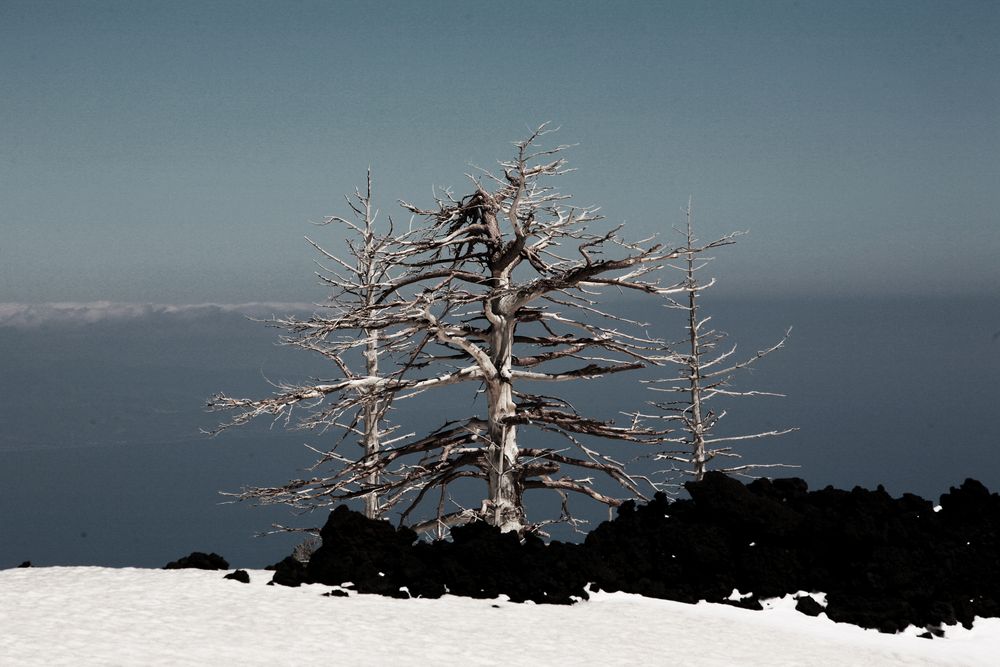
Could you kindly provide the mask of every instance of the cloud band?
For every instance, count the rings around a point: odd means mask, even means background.
[[[199,304],[163,304],[99,301],[87,302],[41,303],[36,304],[20,303],[0,303],[0,328],[30,328],[56,324],[89,324],[108,321],[136,320],[158,316],[182,319],[224,314],[233,314],[264,318],[272,316],[317,311],[318,305],[305,303],[267,302],[251,302],[236,304],[207,303]]]

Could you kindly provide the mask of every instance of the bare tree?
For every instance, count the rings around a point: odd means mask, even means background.
[[[392,234],[391,218],[386,235],[378,233],[376,222],[378,212],[373,205],[371,170],[368,170],[365,191],[357,190],[346,200],[354,219],[327,215],[320,224],[336,226],[346,231],[346,257],[332,254],[310,238],[305,238],[321,255],[316,276],[332,290],[328,300],[308,318],[289,317],[272,319],[267,323],[288,332],[280,338],[283,344],[317,353],[331,362],[334,370],[348,383],[353,383],[351,405],[331,419],[306,419],[303,425],[327,431],[333,426],[342,436],[328,450],[316,450],[320,457],[310,470],[315,471],[331,465],[339,468],[345,463],[360,462],[370,468],[370,474],[354,482],[355,489],[363,491],[363,513],[370,518],[378,518],[383,512],[377,490],[381,480],[375,461],[385,438],[394,434],[399,426],[387,427],[386,419],[391,403],[391,395],[376,391],[358,379],[380,377],[380,357],[406,350],[407,340],[385,340],[383,329],[371,325],[381,312],[376,302],[384,287],[390,283],[394,259],[389,250]],[[284,497],[290,489],[284,487],[245,489],[241,497],[266,501],[274,497]],[[341,441],[355,435],[363,453],[359,456],[345,455],[338,451]],[[279,393],[301,392],[302,386],[278,385]],[[291,419],[290,404],[283,417]],[[386,377],[398,377],[398,370]],[[242,414],[235,422],[245,421]],[[386,444],[398,441],[393,437]]]
[[[732,383],[735,374],[783,346],[791,329],[775,344],[741,361],[734,360],[738,348],[735,344],[722,350],[727,335],[710,327],[711,317],[702,317],[699,298],[716,281],[699,282],[698,275],[712,259],[702,254],[707,250],[734,243],[738,233],[699,247],[693,229],[692,209],[690,199],[685,210],[686,229],[682,231],[686,242],[680,253],[683,263],[671,267],[683,273],[686,299],[682,301],[670,299],[666,307],[684,311],[687,338],[673,347],[674,351],[668,358],[678,370],[677,377],[648,381],[653,391],[680,395],[676,400],[650,403],[661,411],[656,417],[678,425],[670,436],[663,438],[662,442],[680,447],[656,454],[656,459],[682,464],[680,471],[699,481],[703,478],[711,461],[716,458],[740,458],[729,443],[786,434],[798,429],[793,428],[738,435],[716,435],[715,428],[726,414],[724,410],[717,412],[709,407],[709,402],[720,397],[784,396],[776,393],[752,390],[736,390]],[[780,467],[790,467],[783,464],[741,464],[720,467],[720,471],[730,474],[748,474],[757,469]]]
[[[378,255],[384,269],[364,302],[354,302],[331,329],[363,330],[377,354],[391,355],[394,365],[388,374],[353,375],[344,369],[342,380],[279,388],[275,395],[262,399],[239,399],[217,394],[210,402],[211,409],[238,411],[226,426],[243,423],[261,415],[287,418],[296,405],[308,408],[303,425],[323,428],[344,423],[344,417],[364,405],[386,405],[442,387],[471,383],[484,398],[483,413],[449,421],[428,436],[394,442],[355,460],[341,458],[342,467],[333,474],[294,481],[278,490],[247,490],[244,496],[302,506],[326,504],[378,492],[384,510],[398,505],[404,522],[436,492],[435,518],[414,524],[417,529],[434,529],[482,518],[506,531],[537,528],[545,522],[528,522],[524,508],[525,490],[548,489],[562,496],[562,520],[571,521],[567,498],[573,492],[613,507],[624,501],[595,484],[595,472],[616,483],[625,496],[643,498],[642,479],[630,475],[624,465],[585,442],[594,437],[648,445],[659,441],[666,432],[646,426],[637,414],[625,426],[604,418],[581,415],[564,399],[533,393],[534,386],[569,381],[586,381],[659,363],[663,342],[649,338],[635,323],[600,309],[597,299],[603,287],[661,297],[687,289],[685,284],[660,285],[659,269],[683,253],[647,239],[632,243],[619,236],[620,226],[598,234],[588,228],[601,218],[595,208],[574,206],[548,182],[570,171],[561,155],[568,146],[537,147],[547,130],[544,125],[516,145],[514,158],[500,162],[498,172],[481,170],[470,176],[472,193],[457,198],[445,190],[429,208],[403,203],[412,216],[409,231],[378,238]],[[456,507],[448,487],[463,478],[485,482],[484,500],[479,507]],[[526,446],[518,439],[521,426],[559,435],[566,447]],[[332,359],[344,353],[344,347],[331,349]],[[316,336],[324,326],[310,326]]]

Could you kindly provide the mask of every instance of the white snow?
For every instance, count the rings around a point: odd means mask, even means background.
[[[744,594],[739,591],[739,590],[734,588],[732,592],[727,599],[731,601],[739,601],[753,596],[753,592]]]
[[[281,665],[288,664],[633,665],[640,664],[727,665],[992,665],[1000,653],[1000,619],[979,619],[972,630],[948,628],[948,639],[919,639],[914,631],[892,636],[795,613],[792,596],[770,603],[763,613],[708,603],[691,605],[624,594],[594,594],[590,601],[566,607],[447,597],[437,600],[397,600],[377,596],[323,597],[324,586],[292,588],[265,585],[272,573],[250,570],[251,585],[225,579],[219,571],[55,567],[0,570],[0,665]]]

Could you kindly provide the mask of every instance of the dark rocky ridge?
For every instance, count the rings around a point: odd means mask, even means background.
[[[615,519],[597,526],[582,544],[548,543],[530,535],[522,541],[480,522],[453,529],[451,541],[421,542],[413,531],[368,519],[341,506],[333,511],[322,531],[323,544],[305,565],[290,557],[276,565],[275,584],[318,583],[337,587],[350,581],[356,591],[400,597],[438,597],[446,593],[488,599],[504,593],[513,601],[565,604],[589,597],[585,589],[621,591],[686,602],[704,600],[760,609],[760,600],[803,591],[827,593],[826,613],[833,620],[894,633],[912,624],[930,629],[957,622],[970,627],[974,616],[1000,617],[1000,497],[971,479],[941,497],[942,510],[936,513],[930,502],[908,493],[895,500],[883,489],[843,491],[831,487],[810,492],[802,479],[758,480],[746,485],[720,474],[709,474],[702,482],[686,484],[691,499],[669,502],[662,494],[644,506],[626,502]],[[797,608],[810,615],[821,613],[815,600],[800,599]],[[734,589],[753,595],[737,602],[727,600]]]

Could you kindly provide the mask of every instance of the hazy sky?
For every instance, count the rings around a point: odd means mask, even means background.
[[[610,222],[626,222],[634,237],[669,228],[691,193],[704,237],[745,228],[752,234],[718,266],[731,290],[751,292],[911,294],[996,291],[1000,277],[1000,2],[981,2],[284,2],[53,2],[0,0],[0,303],[107,300],[181,303],[316,299],[305,233],[336,243],[307,222],[344,211],[341,195],[361,182],[370,163],[384,211],[400,198],[428,204],[432,185],[463,187],[471,163],[490,167],[527,128],[548,120],[562,126],[557,141],[581,144],[568,156],[578,170],[563,186],[583,203],[601,205]]]

